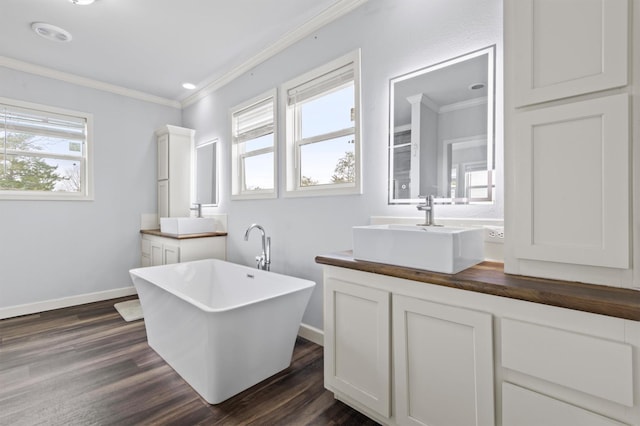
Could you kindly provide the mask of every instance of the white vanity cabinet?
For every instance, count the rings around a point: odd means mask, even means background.
[[[158,201],[158,217],[190,217],[191,197],[191,178],[194,130],[170,125],[166,125],[156,131],[157,143],[157,179]]]
[[[413,425],[494,425],[494,399],[492,317],[487,313],[436,303],[416,296],[412,287],[406,293],[398,282],[409,282],[375,274],[325,266],[324,290],[325,304],[324,343],[325,387],[333,392],[337,398],[384,424]]]
[[[537,303],[441,285],[394,276],[388,265],[381,265],[380,274],[368,262],[363,269],[336,266],[344,263],[344,256],[322,257],[324,272],[325,321],[324,326],[325,386],[340,400],[385,425],[609,426],[640,426],[640,322],[626,319]],[[544,280],[531,279],[531,289],[522,280],[517,283],[534,293]],[[633,290],[620,289],[633,298]],[[459,287],[455,277],[452,287]],[[473,273],[482,275],[482,268]]]
[[[210,258],[214,258],[226,260],[226,236],[217,236],[190,238],[178,238],[168,237],[143,233],[141,240],[141,266],[143,267],[177,263]]]

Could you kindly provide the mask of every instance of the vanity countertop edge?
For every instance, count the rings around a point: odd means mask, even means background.
[[[351,250],[316,256],[315,263],[340,267],[432,284],[548,305],[636,321],[640,321],[640,290],[608,286],[508,274],[504,273],[502,263],[486,261],[455,274],[446,274],[411,268],[358,260],[354,259]]]
[[[139,231],[142,234],[152,235],[162,237],[176,239],[181,240],[186,239],[201,238],[214,237],[227,236],[227,232],[210,232],[190,234],[185,234],[181,235],[166,233],[161,232],[159,229],[144,229]]]

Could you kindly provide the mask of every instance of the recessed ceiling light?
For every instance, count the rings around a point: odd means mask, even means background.
[[[94,3],[95,0],[68,0],[72,3],[76,5],[89,5],[93,3]]]
[[[195,85],[191,83],[184,83],[183,82],[182,87],[189,90],[192,90],[196,88],[196,85]]]
[[[72,40],[72,35],[67,31],[61,28],[51,24],[40,22],[35,22],[30,26],[34,32],[40,36],[49,40],[61,42],[68,42]]]

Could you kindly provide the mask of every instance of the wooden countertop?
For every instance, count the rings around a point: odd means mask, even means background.
[[[186,239],[201,238],[212,237],[227,236],[227,232],[212,232],[192,234],[187,234],[181,235],[165,233],[162,232],[158,229],[153,229],[151,230],[140,230],[141,234],[153,235],[167,238],[171,238],[181,240]]]
[[[357,260],[353,259],[351,251],[328,254],[315,257],[317,263],[379,274],[460,289],[582,311],[626,319],[640,321],[640,290],[624,288],[506,274],[503,271],[503,263],[484,262],[456,274],[445,274],[410,268]]]

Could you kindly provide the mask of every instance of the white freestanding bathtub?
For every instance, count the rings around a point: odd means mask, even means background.
[[[141,303],[149,345],[210,404],[217,404],[286,368],[290,365],[295,342],[301,320],[315,283],[310,281],[260,270],[215,259],[208,259],[176,264],[132,269],[130,273]]]

